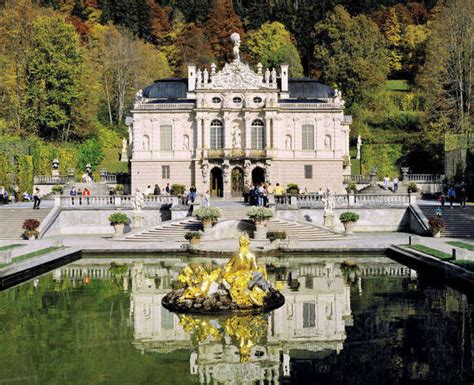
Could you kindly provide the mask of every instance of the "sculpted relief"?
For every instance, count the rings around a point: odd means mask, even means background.
[[[212,82],[208,85],[213,89],[258,89],[262,87],[262,81],[261,77],[253,72],[248,65],[240,62],[236,63],[227,63],[222,70],[212,77]]]

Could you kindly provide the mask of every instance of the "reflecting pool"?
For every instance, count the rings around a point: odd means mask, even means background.
[[[336,384],[344,385],[433,384],[453,385],[470,383],[473,379],[473,307],[463,293],[429,281],[415,272],[382,256],[353,256],[348,257],[295,256],[259,258],[259,263],[265,263],[273,285],[281,290],[286,299],[285,305],[270,314],[254,316],[197,317],[172,314],[161,306],[161,299],[173,286],[182,267],[193,262],[215,265],[226,260],[190,258],[175,256],[152,258],[102,257],[86,258],[16,287],[0,293],[0,384],[56,385],[81,384],[147,385],[152,384]]]

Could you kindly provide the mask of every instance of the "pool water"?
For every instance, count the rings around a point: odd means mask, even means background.
[[[16,287],[0,293],[0,384],[56,385],[77,384],[149,385],[186,384],[307,384],[374,385],[403,384],[424,385],[439,384],[448,385],[467,384],[473,381],[473,306],[464,294],[435,282],[430,282],[415,272],[382,256],[347,256],[339,257],[303,256],[258,259],[266,263],[272,284],[280,288],[286,299],[285,305],[270,314],[255,316],[196,317],[173,315],[161,306],[161,299],[172,287],[181,268],[191,261],[184,257],[171,256],[156,258],[86,258]]]

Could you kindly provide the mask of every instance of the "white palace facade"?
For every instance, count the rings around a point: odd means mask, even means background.
[[[160,80],[138,92],[132,112],[126,122],[129,127],[129,151],[131,163],[132,189],[158,185],[162,188],[168,183],[184,184],[188,188],[193,185],[202,193],[209,191],[211,195],[224,197],[241,196],[244,189],[252,183],[278,183],[284,187],[293,182],[310,192],[328,188],[335,192],[343,192],[343,175],[350,174],[349,153],[349,131],[350,117],[344,115],[344,102],[339,91],[308,78],[294,79],[288,77],[289,65],[281,64],[278,74],[275,69],[263,69],[259,63],[254,70],[240,59],[238,34],[231,37],[234,44],[234,60],[219,71],[214,63],[209,68],[199,69],[194,65],[188,65],[188,79],[172,78]]]

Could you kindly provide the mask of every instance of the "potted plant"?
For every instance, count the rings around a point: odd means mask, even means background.
[[[339,219],[343,224],[345,229],[345,233],[347,234],[351,234],[353,233],[353,229],[354,223],[358,221],[359,217],[359,214],[352,212],[344,212],[340,214]]]
[[[124,185],[122,184],[117,184],[115,188],[116,194],[119,195],[123,195],[124,191]]]
[[[287,236],[286,232],[284,231],[269,231],[266,236],[270,241],[271,242],[273,242],[277,240],[285,240]]]
[[[291,195],[295,195],[299,194],[299,187],[298,185],[293,183],[289,183],[287,186],[287,193]]]
[[[428,222],[432,236],[437,238],[441,236],[441,233],[445,230],[446,226],[445,222],[441,216],[436,216],[432,218],[428,220]]]
[[[219,208],[215,207],[209,207],[201,206],[196,210],[194,214],[198,219],[202,221],[204,229],[208,229],[212,228],[213,224],[218,221],[218,219],[222,216],[222,212]]]
[[[61,185],[54,185],[51,190],[51,192],[55,195],[62,195],[63,193],[63,186]]]
[[[39,221],[35,219],[26,219],[23,224],[22,229],[24,229],[24,231],[23,235],[25,239],[32,240],[36,239],[38,237],[39,233],[37,229],[40,225]]]
[[[187,232],[184,236],[184,238],[190,242],[191,244],[195,244],[199,243],[201,238],[202,238],[203,232],[199,231],[195,232]]]
[[[110,224],[114,227],[115,235],[116,236],[122,235],[124,233],[124,229],[125,225],[129,222],[129,218],[126,214],[118,212],[116,212],[111,214],[108,218]]]
[[[253,220],[256,226],[257,227],[265,225],[265,221],[272,218],[273,216],[273,212],[271,209],[262,207],[253,207],[247,211],[247,216],[252,220]]]
[[[410,182],[407,187],[408,193],[416,193],[418,190],[418,188],[415,182]]]

